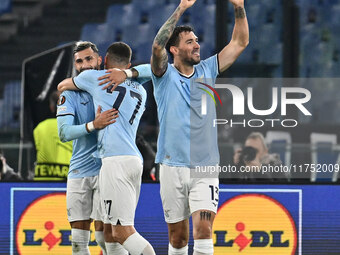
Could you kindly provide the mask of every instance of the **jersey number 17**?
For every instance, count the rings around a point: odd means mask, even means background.
[[[141,95],[138,93],[130,90],[130,96],[133,98],[137,98],[138,101],[136,106],[129,121],[130,124],[132,125],[135,118],[141,106],[142,100],[142,95]],[[120,92],[119,93],[113,105],[113,107],[114,109],[119,110],[119,108],[126,94],[126,88],[121,86],[118,86],[114,91]],[[113,87],[109,86],[111,87],[107,88],[106,92],[112,94],[111,88]]]

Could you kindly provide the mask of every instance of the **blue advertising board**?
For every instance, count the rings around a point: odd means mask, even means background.
[[[244,255],[255,254],[292,254],[296,255],[317,254],[337,254],[340,250],[340,185],[220,185],[219,208],[214,222],[213,235],[215,254],[240,254]],[[0,211],[0,254],[71,254],[70,230],[66,214],[66,183],[1,183],[0,188],[2,196]],[[135,227],[153,246],[157,254],[167,254],[168,237],[159,194],[159,184],[143,184],[136,214]],[[92,233],[90,246],[91,254],[100,254],[100,250],[95,241]],[[193,240],[191,236],[189,255],[192,251]]]

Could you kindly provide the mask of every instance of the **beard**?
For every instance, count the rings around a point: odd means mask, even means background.
[[[100,70],[100,65],[98,65],[94,67],[82,68],[79,70],[75,70],[77,71],[77,75],[78,75],[82,72],[88,70]]]
[[[183,62],[187,65],[196,65],[200,63],[200,55],[198,58],[193,55],[193,52],[191,56],[186,55],[185,57],[184,55]]]
[[[188,59],[184,59],[184,62],[188,65],[193,65],[191,66],[196,65],[200,63],[200,58],[197,59],[199,60],[192,58],[186,58]]]

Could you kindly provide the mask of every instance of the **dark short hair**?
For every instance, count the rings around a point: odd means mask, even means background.
[[[110,61],[110,63],[123,64],[129,64],[131,60],[132,52],[130,46],[123,42],[114,42],[116,43],[112,43],[108,48],[106,54],[108,61]]]
[[[52,91],[49,96],[49,103],[50,107],[54,107],[53,108],[54,113],[56,111],[57,103],[59,99],[59,97],[61,93],[59,91],[55,90],[56,91]]]
[[[73,54],[77,54],[76,53],[84,50],[90,48],[96,53],[99,54],[98,48],[97,47],[94,43],[87,41],[81,41],[77,42],[73,50]]]
[[[49,96],[49,103],[52,104],[57,104],[58,98],[59,100],[60,92],[56,90],[54,91],[52,91]]]
[[[183,32],[194,32],[194,30],[191,26],[185,25],[181,25],[183,26],[179,26],[175,27],[175,28],[167,44],[166,45],[166,49],[170,54],[173,57],[172,53],[170,51],[170,47],[173,46],[178,46],[180,41],[179,34]]]

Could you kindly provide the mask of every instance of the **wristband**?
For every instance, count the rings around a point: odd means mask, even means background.
[[[132,72],[130,69],[125,69],[124,71],[127,77],[128,78],[132,78],[133,73]]]
[[[88,133],[89,133],[95,130],[95,128],[92,120],[91,122],[87,123],[86,124],[86,129]]]

